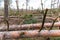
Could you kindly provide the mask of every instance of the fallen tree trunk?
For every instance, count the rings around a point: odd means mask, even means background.
[[[11,31],[7,32],[9,31],[5,32],[7,31],[3,32],[0,32],[0,38],[4,37],[5,38],[25,38],[38,37],[60,37],[60,30],[53,30],[47,31],[49,30],[42,30],[41,32],[37,32],[40,30],[32,30],[28,31]]]
[[[9,16],[8,19],[10,25],[14,24],[18,24],[22,22],[23,22],[24,19],[23,17],[13,16]],[[51,24],[52,20],[56,19],[53,17],[46,17],[45,23],[46,21],[46,23],[50,22]],[[4,17],[2,16],[0,16],[0,24],[4,23]],[[42,18],[41,17],[37,18],[33,17],[36,19],[39,19],[36,21],[41,23],[42,22]],[[17,19],[20,18],[20,20]],[[21,23],[23,24],[25,23]]]
[[[7,16],[10,18],[20,18],[17,16]],[[54,20],[56,18],[52,17],[47,17],[45,18]],[[5,16],[0,16],[1,19],[5,18],[3,17]]]
[[[10,25],[9,28],[10,32],[12,30],[22,30],[33,29],[40,29],[42,24],[43,23],[39,23],[35,24],[30,24],[18,25]],[[4,27],[3,24],[0,28],[0,31],[6,31],[7,30],[7,26],[5,25]],[[45,22],[44,27],[51,27],[52,23],[46,23]],[[56,22],[54,25],[54,27],[60,27],[60,22]]]

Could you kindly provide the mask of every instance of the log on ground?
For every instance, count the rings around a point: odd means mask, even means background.
[[[41,32],[37,32],[40,30],[32,30],[28,31],[11,31],[7,32],[9,31],[1,32],[0,33],[0,39],[1,37],[8,38],[25,38],[38,37],[60,37],[60,30],[53,30],[47,31],[49,30],[42,30]]]
[[[30,24],[18,25],[10,25],[9,28],[10,31],[16,30],[14,31],[18,30],[22,30],[33,29],[40,29],[42,24],[43,23],[37,23],[35,24]],[[7,30],[7,26],[5,24],[3,27],[3,24],[0,28],[0,31],[6,31]],[[52,23],[46,23],[45,22],[44,27],[51,27]],[[54,25],[54,27],[60,27],[60,22],[56,22]]]

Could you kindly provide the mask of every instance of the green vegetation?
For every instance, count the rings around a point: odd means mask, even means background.
[[[35,18],[34,19],[32,14],[28,15],[26,13],[26,16],[25,14],[23,18],[25,19],[23,23],[26,24],[37,23],[37,21]]]

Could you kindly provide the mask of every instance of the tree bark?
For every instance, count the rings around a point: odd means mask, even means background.
[[[9,0],[4,0],[4,20],[6,25],[7,23],[7,32],[9,30],[9,26],[8,17],[8,8]]]
[[[10,31],[15,30],[22,30],[33,29],[31,30],[36,29],[40,29],[42,24],[43,23],[38,23],[34,24],[30,24],[18,25],[10,25],[9,28]],[[7,30],[7,26],[5,24],[3,27],[3,24],[0,28],[0,31],[4,31]],[[52,23],[46,23],[45,22],[44,27],[51,27],[52,25]],[[56,22],[54,25],[54,27],[60,27],[60,22]]]
[[[41,32],[37,32],[40,30],[32,30],[28,31],[11,31],[7,32],[9,31],[1,32],[0,33],[0,38],[5,35],[5,38],[25,38],[38,37],[60,37],[60,30],[53,30],[47,31],[49,30],[42,30]]]
[[[8,4],[9,0],[4,0],[4,15],[5,19],[8,18]]]

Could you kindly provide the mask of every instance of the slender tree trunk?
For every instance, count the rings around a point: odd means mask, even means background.
[[[20,16],[19,11],[19,9],[18,0],[16,0],[17,12],[19,15],[17,16]],[[20,21],[18,21],[18,24],[20,24]],[[20,20],[20,18],[17,19]],[[16,40],[18,40],[17,38]]]
[[[27,13],[27,9],[29,0],[26,0],[26,11]]]
[[[9,0],[4,0],[4,20],[7,25],[7,32],[9,30],[9,26],[8,17],[8,8]]]
[[[9,30],[9,26],[8,19],[8,8],[9,0],[4,0],[4,20],[7,24],[7,32]],[[5,36],[4,35],[2,40],[5,40]]]
[[[16,0],[17,11],[19,14],[19,9],[18,0]]]
[[[8,0],[4,0],[4,15],[5,19],[8,18]]]
[[[27,11],[27,0],[26,1],[26,13]]]
[[[42,11],[43,9],[43,5],[42,0],[41,1]]]
[[[21,13],[20,15],[19,10],[18,0],[16,0],[16,6],[17,8],[18,20],[20,20]],[[18,26],[20,23],[20,21],[18,21]]]
[[[57,0],[57,8],[59,8],[59,0]]]

